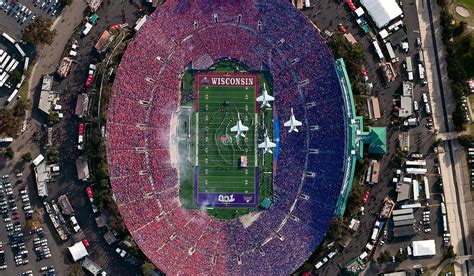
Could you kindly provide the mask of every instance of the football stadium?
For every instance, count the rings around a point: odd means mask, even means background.
[[[107,128],[107,148],[110,178],[116,201],[129,231],[146,256],[164,273],[175,274],[288,274],[300,267],[317,248],[327,232],[331,219],[344,208],[350,186],[353,160],[349,155],[357,149],[354,137],[353,106],[347,96],[350,86],[315,27],[286,0],[195,1],[168,1],[159,7],[130,43],[117,70],[114,86],[115,93],[109,106]]]

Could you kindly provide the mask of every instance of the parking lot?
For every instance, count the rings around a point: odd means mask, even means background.
[[[46,230],[41,227],[34,226],[26,227],[26,220],[37,216],[41,217],[41,213],[35,214],[34,207],[31,202],[28,189],[24,184],[23,174],[19,173],[15,175],[6,175],[2,176],[2,185],[0,189],[0,206],[3,222],[1,227],[5,227],[5,231],[0,231],[0,242],[2,246],[0,256],[0,269],[7,275],[33,275],[33,273],[43,272],[47,275],[56,275],[54,266],[51,258],[52,256],[48,243],[48,238],[46,234]]]
[[[34,20],[38,16],[42,16],[46,18],[50,18],[56,15],[59,11],[59,0],[20,0],[22,1],[14,0],[0,0],[0,9],[3,14],[0,17],[0,30],[7,33],[17,40],[20,40],[21,36],[21,30]]]
[[[111,275],[135,275],[139,268],[124,261],[116,250],[117,246],[109,246],[102,236],[106,233],[104,229],[98,229],[85,190],[84,183],[78,180],[76,174],[75,160],[79,154],[76,149],[78,120],[74,115],[77,94],[84,90],[89,64],[95,62],[96,57],[92,56],[91,51],[101,34],[108,26],[125,22],[132,25],[140,14],[138,9],[139,5],[131,1],[104,1],[104,7],[97,12],[100,18],[87,36],[80,38],[78,33],[72,36],[78,40],[79,47],[77,52],[78,62],[69,76],[64,80],[56,80],[55,89],[62,92],[60,102],[64,111],[64,118],[53,129],[53,143],[58,146],[61,153],[59,163],[61,174],[55,178],[49,189],[50,194],[46,200],[50,201],[63,194],[74,194],[69,198],[76,211],[75,217],[90,245],[89,252],[89,257]],[[57,275],[68,275],[68,266],[73,262],[67,253],[67,247],[73,244],[76,239],[65,242],[60,241],[51,222],[47,216],[43,216],[45,222],[43,227],[51,254],[49,259],[36,262],[33,250],[33,241],[36,235],[26,235],[25,244],[31,255],[28,265],[16,268],[13,253],[5,250],[8,267],[6,271],[8,276],[31,270],[36,276],[42,267],[53,265]],[[33,208],[37,208],[45,212],[42,199],[37,197],[33,174],[30,167],[25,167],[19,157],[24,153],[30,151],[35,157],[39,153],[37,146],[37,141],[33,137],[40,134],[43,117],[39,113],[38,109],[34,108],[32,118],[25,133],[11,145],[15,152],[15,160],[7,161],[0,157],[0,167],[1,175],[9,173],[11,180],[16,169],[20,169],[24,174],[24,185],[29,187],[30,200]],[[63,28],[70,28],[82,15],[82,7],[81,12],[77,14],[69,10],[59,18],[58,33],[52,45],[44,48],[38,55],[36,73],[42,75],[54,73],[59,57],[63,53],[63,48],[56,45],[62,45],[62,40],[68,41],[70,36],[64,36]],[[8,236],[0,230],[0,240],[8,242]],[[37,105],[38,98],[33,96],[34,105]],[[36,86],[37,81],[31,81]],[[1,221],[0,227],[4,227]],[[17,188],[13,187],[14,193]]]

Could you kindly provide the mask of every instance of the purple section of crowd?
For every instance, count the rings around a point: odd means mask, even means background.
[[[113,189],[121,213],[133,237],[143,251],[158,268],[169,274],[289,274],[301,265],[317,247],[325,235],[332,217],[343,179],[343,163],[346,150],[343,99],[333,59],[320,36],[300,13],[284,0],[239,1],[219,0],[168,1],[155,12],[130,44],[119,67],[115,82],[115,94],[110,104],[107,124],[109,169]],[[187,210],[182,208],[179,197],[178,171],[170,163],[169,143],[171,114],[179,107],[180,78],[185,66],[196,61],[198,67],[205,66],[209,61],[229,57],[240,61],[253,70],[270,69],[274,79],[274,90],[278,115],[281,121],[280,151],[273,186],[273,204],[269,210],[258,213],[255,220],[244,227],[240,220],[219,221],[198,210]],[[295,116],[304,122],[298,133],[288,133],[282,124],[289,118],[290,108],[294,108]],[[319,154],[309,154],[309,149],[317,149]]]

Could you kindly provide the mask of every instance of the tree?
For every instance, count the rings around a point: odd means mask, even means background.
[[[60,121],[59,114],[58,112],[51,112],[50,114],[49,112],[48,119],[48,126],[52,126],[56,124]]]
[[[22,74],[19,70],[15,69],[16,70],[13,70],[10,74],[9,80],[15,85],[19,83],[21,79],[22,75]]]
[[[4,154],[5,158],[10,159],[12,159],[14,156],[14,152],[12,148],[11,147],[7,147],[7,148]]]
[[[447,259],[456,257],[456,254],[454,252],[453,246],[451,245],[447,248],[444,258]]]
[[[21,120],[20,122],[19,118],[15,117],[11,109],[4,109],[0,111],[0,134],[2,134],[5,136],[14,138],[18,137],[18,134],[20,130],[21,124]]]
[[[454,27],[453,32],[453,36],[459,36],[463,34],[467,28],[467,23],[464,21],[462,21]]]
[[[34,45],[41,44],[46,44],[50,45],[52,43],[53,39],[56,34],[56,30],[51,31],[50,29],[52,21],[42,16],[38,16],[35,20],[22,31],[23,40],[29,43]]]
[[[148,262],[143,263],[143,266],[142,264],[141,268],[143,275],[147,276],[151,275],[156,268],[152,263],[147,261]]]
[[[341,217],[337,217],[333,218],[330,226],[328,231],[328,235],[334,240],[337,241],[341,240],[344,234],[347,229],[343,218]]]
[[[401,150],[397,148],[393,156],[393,160],[396,164],[400,165],[406,161],[406,157],[405,153]]]
[[[49,163],[55,163],[59,161],[59,152],[57,148],[53,147],[52,147],[47,151],[46,156],[46,158]]]
[[[433,147],[437,147],[443,145],[443,140],[440,138],[439,138],[433,143]]]
[[[31,107],[31,101],[27,99],[21,98],[20,98],[16,103],[14,107],[13,108],[13,114],[15,117],[22,118],[26,115],[26,110],[30,109]]]
[[[60,0],[60,5],[63,7],[71,5],[73,0]]]
[[[474,136],[470,135],[462,135],[458,137],[458,139],[459,143],[466,148],[470,147],[471,145],[474,141]]]
[[[342,34],[337,32],[332,36],[332,40],[329,44],[336,59],[337,58],[342,58],[344,59],[354,95],[359,95],[363,94],[366,90],[364,85],[358,85],[364,82],[360,73],[362,68],[362,65],[365,59],[365,51],[362,45],[358,44],[349,44]]]
[[[354,182],[350,192],[345,213],[346,217],[350,217],[354,215],[359,211],[361,206],[363,206],[363,200],[365,192],[365,190],[361,184],[360,186],[359,179],[359,178],[355,179],[354,177]]]
[[[23,154],[21,157],[24,162],[27,163],[32,161],[32,156],[30,152],[26,152],[28,153]]]
[[[406,250],[402,250],[402,252],[398,251],[396,255],[395,256],[395,261],[399,263],[400,263],[408,259],[408,256],[406,252],[404,251]]]
[[[382,252],[381,252],[378,258],[377,259],[378,262],[381,263],[385,263],[389,261],[390,259],[390,255],[388,251],[386,250]]]
[[[84,275],[81,264],[77,263],[73,263],[68,266],[68,276],[80,276]]]
[[[463,131],[464,129],[465,118],[464,117],[464,111],[457,106],[455,110],[452,114],[453,123],[456,131]]]

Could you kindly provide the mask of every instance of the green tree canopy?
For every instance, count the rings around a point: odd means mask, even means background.
[[[4,154],[5,158],[10,159],[12,159],[14,156],[14,152],[12,148],[11,147],[7,147],[7,148]]]
[[[46,44],[50,45],[52,43],[53,39],[56,34],[55,30],[51,31],[50,28],[52,24],[51,20],[41,16],[39,16],[22,31],[22,36],[24,41],[31,44],[35,45],[42,44]]]
[[[53,147],[52,147],[47,151],[46,156],[47,161],[51,163],[55,163],[59,161],[59,152],[57,148]]]
[[[4,109],[0,111],[0,134],[1,134],[5,136],[14,138],[18,137],[18,134],[20,130],[21,124],[21,119],[17,117],[15,117],[11,109]]]
[[[385,263],[389,261],[390,259],[390,253],[386,250],[384,251],[382,251],[377,259],[378,262],[381,263]]]
[[[31,162],[32,160],[32,156],[30,152],[26,152],[28,153],[23,154],[22,157],[21,157],[24,162]]]
[[[151,262],[145,262],[141,267],[143,275],[146,276],[147,276],[151,275],[156,268]]]
[[[60,5],[64,7],[67,6],[71,5],[73,0],[60,0],[59,3],[60,1]]]
[[[59,114],[58,112],[50,112],[48,116],[48,126],[52,126],[56,124],[60,121]]]
[[[18,70],[17,69],[13,70],[10,74],[9,81],[13,83],[15,85],[19,83],[21,79],[22,75],[22,73]]]

